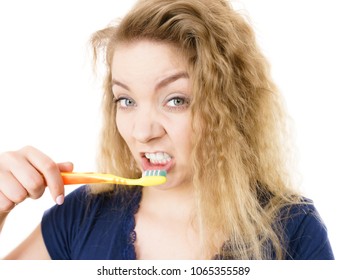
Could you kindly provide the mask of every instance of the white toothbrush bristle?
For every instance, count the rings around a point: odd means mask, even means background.
[[[149,176],[166,176],[167,172],[164,170],[147,170],[143,172],[142,177]]]

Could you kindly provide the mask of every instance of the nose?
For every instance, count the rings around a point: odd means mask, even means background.
[[[149,109],[145,110],[137,110],[135,121],[133,125],[132,135],[134,139],[141,143],[147,143],[154,139],[158,139],[165,135],[166,132],[162,123],[162,119],[159,115],[154,109]]]

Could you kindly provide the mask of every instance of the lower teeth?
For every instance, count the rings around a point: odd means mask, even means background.
[[[170,160],[161,161],[151,160],[150,159],[150,163],[154,165],[159,165],[157,164],[163,165],[167,164]]]

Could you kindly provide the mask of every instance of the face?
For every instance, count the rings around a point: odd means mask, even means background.
[[[113,93],[117,108],[116,121],[119,132],[127,144],[138,166],[142,171],[158,169],[167,171],[167,182],[159,188],[185,187],[191,185],[192,176],[190,160],[191,144],[191,121],[190,102],[192,98],[186,62],[176,49],[170,45],[146,41],[139,41],[116,46],[112,64]]]

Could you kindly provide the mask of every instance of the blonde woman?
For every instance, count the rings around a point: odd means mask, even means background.
[[[4,223],[7,213],[26,198],[39,198],[47,185],[57,205],[46,211],[41,223],[27,239],[8,255],[8,259],[333,259],[333,255],[324,225],[312,202],[301,195],[292,183],[288,160],[286,115],[281,102],[281,97],[270,77],[268,63],[257,46],[253,30],[243,17],[234,11],[226,0],[140,0],[121,21],[95,33],[92,38],[95,59],[104,59],[106,63],[103,106],[104,118],[99,159],[100,171],[131,178],[140,177],[144,170],[158,169],[167,170],[167,183],[156,187],[94,186],[82,186],[64,198],[63,183],[60,172],[73,170],[72,163],[57,163],[35,148],[27,147],[15,152],[3,153],[0,158],[0,224]]]

